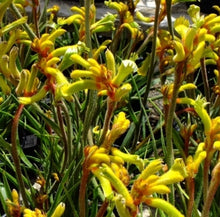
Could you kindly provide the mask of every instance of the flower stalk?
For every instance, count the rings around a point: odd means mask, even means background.
[[[173,90],[172,96],[168,109],[167,117],[165,117],[165,121],[166,139],[166,144],[167,150],[166,157],[166,161],[169,168],[173,165],[174,160],[173,143],[173,123],[174,115],[176,107],[176,101],[178,94],[179,89],[182,83],[182,70],[183,70],[185,66],[185,62],[183,61],[184,62],[179,62],[177,65],[175,74]],[[170,201],[173,205],[174,201],[174,190],[172,185],[171,189],[172,193],[170,195]]]
[[[22,196],[23,202],[26,208],[27,207],[29,206],[25,190],[25,187],[22,175],[21,167],[20,162],[20,160],[17,149],[17,135],[19,119],[21,115],[22,111],[24,107],[24,105],[20,104],[17,109],[17,110],[13,119],[11,130],[11,139],[12,149],[11,147],[12,157],[14,162],[16,174],[20,191]]]
[[[215,194],[220,184],[220,162],[218,162],[214,168],[212,172],[212,177],[209,188],[207,192],[207,196],[205,201],[204,202],[203,210],[202,213],[202,217],[209,217],[209,213],[212,203]]]

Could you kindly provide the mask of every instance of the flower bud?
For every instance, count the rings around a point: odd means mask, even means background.
[[[61,217],[63,214],[65,210],[65,203],[61,202],[56,208],[51,217]]]

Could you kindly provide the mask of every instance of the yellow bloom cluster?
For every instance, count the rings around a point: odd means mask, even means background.
[[[9,199],[5,202],[7,202],[8,213],[9,213],[11,217],[17,217],[22,215],[22,213],[24,217],[47,217],[47,214],[41,210],[37,208],[36,207],[34,211],[28,208],[22,207],[19,202],[19,197],[18,193],[14,188],[11,193],[12,200],[9,200]],[[61,202],[56,208],[53,213],[51,217],[61,217],[63,214],[65,210],[65,204]]]

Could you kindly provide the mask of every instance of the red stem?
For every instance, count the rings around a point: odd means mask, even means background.
[[[107,209],[109,202],[106,200],[105,200],[102,205],[99,209],[97,214],[96,217],[103,217]]]
[[[188,188],[189,200],[188,199],[187,213],[186,217],[191,217],[192,215],[193,208],[194,202],[195,185],[195,183],[194,178],[191,178],[191,177],[187,179]]]
[[[212,177],[209,188],[207,193],[206,200],[205,199],[203,209],[202,213],[202,217],[209,217],[209,213],[212,203],[213,200],[216,192],[220,184],[220,162],[218,163],[217,163],[212,172]]]
[[[24,182],[22,176],[22,172],[21,168],[20,161],[17,149],[17,133],[19,120],[24,107],[24,105],[20,104],[18,107],[13,120],[11,130],[11,141],[12,147],[11,152],[15,167],[16,174],[18,182],[18,183],[22,197],[25,207],[28,207],[28,202],[25,191],[25,187]]]
[[[209,175],[210,163],[210,159],[207,157],[204,161],[204,167],[203,182],[203,187],[204,185],[203,190],[203,200],[206,201],[208,189],[209,181],[209,177],[208,173]]]
[[[86,160],[83,165],[83,172],[81,181],[80,185],[79,196],[79,216],[81,217],[85,217],[86,215],[86,211],[85,213],[86,208],[85,203],[85,199],[87,183],[90,171],[87,168]]]

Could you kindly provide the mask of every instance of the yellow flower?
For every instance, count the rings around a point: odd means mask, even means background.
[[[191,156],[188,157],[186,161],[186,166],[187,172],[189,177],[194,178],[198,171],[199,167],[201,163],[206,157],[206,154],[207,156],[205,149],[204,151],[205,145],[205,143],[200,143],[197,148],[195,155],[193,157]]]
[[[122,84],[126,77],[134,71],[137,71],[137,66],[133,61],[129,60],[123,60],[119,67],[116,66],[113,54],[108,50],[105,52],[106,58],[106,65],[101,65],[94,59],[90,58],[87,60],[83,59],[80,55],[74,53],[71,57],[74,63],[79,64],[85,68],[85,70],[75,70],[71,73],[71,77],[75,79],[79,78],[83,78],[84,83],[82,83],[82,80],[76,81],[74,83],[75,87],[78,83],[86,86],[84,89],[96,89],[99,91],[99,95],[107,95],[114,101],[118,101],[130,91],[131,87],[129,84]],[[71,94],[71,89],[76,90],[70,86],[65,89],[66,93]]]
[[[143,202],[150,206],[162,209],[163,211],[168,213],[170,217],[171,216],[175,216],[182,217],[184,216],[173,206],[169,203],[159,198],[152,197],[153,193],[166,194],[170,192],[170,189],[166,186],[183,180],[187,176],[186,171],[185,165],[181,159],[176,159],[173,165],[169,171],[165,173],[160,176],[157,173],[163,168],[162,161],[159,159],[150,162],[140,175],[134,182],[130,191],[128,189],[126,186],[126,181],[124,184],[124,177],[121,173],[120,164],[111,163],[111,165],[103,163],[100,166],[93,170],[95,175],[99,179],[104,192],[108,195],[112,195],[112,192],[115,191],[115,196],[114,200],[116,205],[117,210],[120,216],[137,216],[138,206]],[[111,187],[111,184],[114,188],[114,191]]]
[[[22,211],[22,207],[19,202],[19,197],[18,193],[14,188],[11,193],[11,198],[12,200],[7,199],[6,203],[7,205],[8,211],[11,216],[20,216]]]
[[[61,8],[57,5],[53,5],[52,7],[47,9],[47,13],[51,13],[50,14],[49,22],[52,22],[59,11],[60,9]]]
[[[126,120],[125,114],[124,112],[120,112],[118,115],[118,116],[115,117],[112,128],[108,133],[106,136],[105,140],[104,141],[102,145],[101,143],[101,147],[103,147],[109,151],[110,150],[112,145],[119,136],[123,134],[127,130],[130,125],[130,122],[127,118]]]
[[[164,104],[169,104],[169,102],[171,99],[173,95],[173,88],[174,84],[172,83],[170,84],[166,84],[161,87],[161,91],[163,95],[164,99]],[[181,85],[179,89],[178,88],[178,93],[182,92],[188,89],[193,89],[197,88],[196,85],[195,85],[192,83],[189,83]]]
[[[38,209],[37,208],[33,211],[27,208],[25,208],[23,213],[24,215],[22,216],[27,217],[46,217],[47,215],[46,214],[42,212]]]
[[[56,38],[60,36],[66,32],[66,30],[62,29],[58,29],[54,31],[51,34],[45,33],[40,37],[42,38],[35,38],[31,45],[32,50],[34,51],[43,57],[47,57],[52,50],[54,50],[54,42]]]
[[[205,130],[205,135],[207,135],[211,132],[212,122],[210,117],[205,108],[205,107],[208,103],[205,100],[205,98],[201,98],[201,96],[198,96],[196,99],[196,100],[191,99],[186,97],[187,98],[178,98],[177,103],[189,104],[193,106],[195,110],[201,119],[203,123]]]
[[[134,205],[138,205],[142,202],[146,202],[148,206],[149,205],[155,207],[162,208],[165,212],[171,209],[177,214],[177,210],[172,205],[168,203],[164,203],[164,207],[160,206],[160,203],[156,203],[157,199],[153,198],[152,199],[152,194],[155,193],[166,194],[170,192],[170,189],[166,186],[180,181],[182,181],[187,176],[185,166],[182,160],[183,159],[176,159],[173,165],[169,171],[165,173],[160,176],[155,174],[161,170],[163,165],[160,159],[158,159],[150,162],[146,168],[144,169],[140,175],[135,181],[133,185],[131,190],[131,194],[134,200]],[[155,204],[151,204],[154,202],[155,200]],[[179,216],[181,216],[180,213]]]
[[[51,217],[61,217],[63,214],[65,210],[65,204],[62,202],[59,204],[58,205],[53,213]]]

